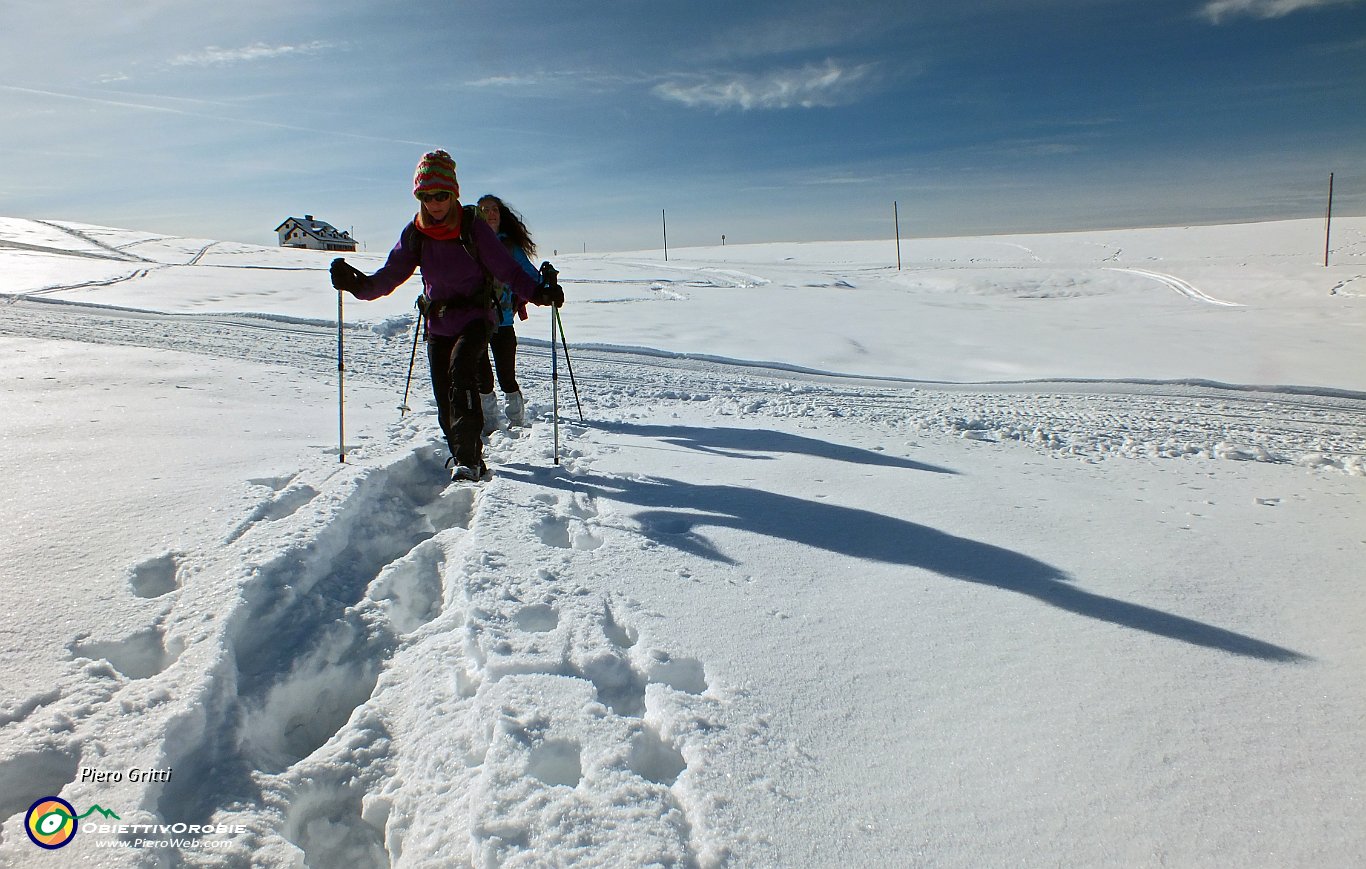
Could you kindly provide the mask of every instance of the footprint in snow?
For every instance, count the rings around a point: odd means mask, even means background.
[[[421,543],[405,555],[385,566],[367,588],[366,597],[380,604],[397,634],[407,635],[439,616],[442,609],[444,586],[443,577],[446,561],[445,549],[432,538]]]
[[[581,755],[582,749],[578,742],[566,739],[549,739],[534,745],[531,750],[528,765],[528,774],[549,786],[577,787],[583,776]]]
[[[544,604],[535,604],[521,608],[514,617],[514,622],[521,630],[532,633],[543,633],[555,630],[559,624],[559,613],[554,607]]]
[[[286,487],[294,479],[294,475],[285,475],[283,476],[251,479],[247,481],[250,485],[263,487],[278,492]]]
[[[545,545],[561,548],[580,550],[595,550],[603,544],[603,537],[592,528],[599,514],[593,499],[580,493],[563,497],[544,495],[536,497],[540,502],[550,507],[553,511],[552,515],[542,516],[535,526],[538,537]]]
[[[276,497],[262,503],[241,523],[229,534],[225,541],[229,544],[234,543],[261,522],[276,522],[291,516],[318,496],[319,491],[308,485],[302,484],[277,493]]]
[[[671,745],[664,741],[653,727],[646,726],[642,728],[631,742],[628,765],[635,774],[648,781],[668,787],[672,787],[680,776],[687,768],[687,764],[681,753]]]
[[[153,627],[116,641],[76,641],[69,646],[72,657],[106,661],[118,672],[128,678],[138,680],[158,675],[176,661],[185,648],[183,643],[178,640],[167,643],[160,627]]]
[[[155,598],[172,592],[183,586],[179,574],[183,553],[171,552],[156,556],[135,566],[130,570],[128,580],[134,594],[142,598]]]
[[[46,749],[21,754],[0,762],[0,818],[8,818],[22,813],[29,808],[36,796],[61,794],[64,789],[75,781],[81,759],[79,753],[68,750]]]
[[[674,658],[665,652],[657,650],[650,654],[646,674],[647,682],[662,684],[686,694],[702,695],[707,689],[704,667],[700,661],[688,657]]]

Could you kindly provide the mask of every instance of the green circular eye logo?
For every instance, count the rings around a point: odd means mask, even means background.
[[[72,805],[59,797],[49,796],[37,800],[28,810],[25,820],[25,829],[30,839],[38,846],[47,849],[58,849],[69,843],[75,836],[78,824],[75,810]]]

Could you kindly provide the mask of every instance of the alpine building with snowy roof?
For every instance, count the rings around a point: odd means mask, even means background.
[[[346,232],[337,229],[325,221],[318,220],[312,215],[305,215],[302,219],[290,216],[276,228],[279,238],[279,244],[284,247],[301,248],[317,250],[353,252],[357,250],[357,242]]]

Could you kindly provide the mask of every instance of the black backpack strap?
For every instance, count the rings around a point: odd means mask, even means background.
[[[477,205],[465,205],[463,208],[460,240],[467,252],[475,262],[484,278],[480,291],[476,293],[471,307],[494,307],[501,284],[489,271],[483,261],[475,231],[476,221],[483,221],[484,219]]]
[[[421,260],[423,233],[418,229],[415,221],[410,221],[401,234],[400,242],[406,250],[411,250],[415,258],[420,265]]]
[[[486,280],[490,278],[489,272],[484,265],[475,234],[474,221],[483,219],[477,205],[465,205],[463,207],[460,239],[467,252],[479,267]]]

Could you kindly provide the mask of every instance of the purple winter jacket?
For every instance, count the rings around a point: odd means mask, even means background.
[[[355,293],[358,299],[371,300],[388,295],[421,268],[424,295],[435,304],[448,303],[444,315],[428,318],[428,329],[431,334],[450,337],[458,336],[470,323],[482,318],[493,324],[494,314],[491,308],[461,306],[460,301],[471,299],[482,287],[484,275],[459,239],[440,240],[424,236],[420,244],[420,261],[404,240],[412,234],[406,228],[382,268],[370,277],[370,289]],[[539,285],[513,258],[488,224],[481,220],[474,220],[475,239],[484,265],[497,280],[511,287],[515,295],[528,302],[532,301]],[[414,226],[412,232],[421,232]]]

